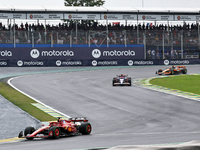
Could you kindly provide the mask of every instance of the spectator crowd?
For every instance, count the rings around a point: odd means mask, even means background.
[[[104,44],[115,45],[128,45],[145,44],[148,49],[146,54],[148,59],[159,59],[162,57],[162,53],[163,43],[166,48],[164,56],[167,58],[169,56],[173,59],[179,58],[180,54],[181,44],[183,43],[184,47],[190,52],[193,50],[197,51],[196,48],[200,43],[199,38],[199,34],[198,24],[192,24],[176,25],[170,26],[161,24],[153,25],[146,24],[130,25],[120,25],[120,23],[114,24],[103,25],[95,22],[91,23],[65,23],[54,25],[49,24],[45,25],[41,23],[35,24],[28,24],[27,21],[24,25],[22,22],[19,26],[18,24],[5,26],[0,22],[0,44],[65,44],[94,44],[99,47]],[[177,46],[179,50],[174,50]]]

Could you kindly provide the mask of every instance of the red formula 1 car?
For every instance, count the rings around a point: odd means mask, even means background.
[[[131,86],[132,80],[131,82],[131,77],[128,77],[128,75],[122,74],[118,75],[117,76],[113,78],[112,84],[113,86],[120,85],[126,85]]]
[[[164,75],[162,74],[167,75],[174,75],[182,73],[182,74],[186,74],[187,72],[187,70],[185,66],[179,66],[175,67],[177,66],[173,66],[171,67],[170,67],[164,70],[160,69],[157,71],[156,70],[156,74],[160,75]]]
[[[31,140],[35,138],[56,138],[56,139],[62,136],[81,135],[79,134],[88,135],[90,134],[92,129],[91,125],[85,117],[83,118],[69,118],[69,120],[64,120],[60,118],[58,118],[58,120],[53,122],[49,122],[49,124],[48,126],[44,126],[36,130],[35,129],[35,128],[30,126],[25,128],[24,133],[23,135],[23,131],[20,132],[18,138],[24,137],[29,140]]]

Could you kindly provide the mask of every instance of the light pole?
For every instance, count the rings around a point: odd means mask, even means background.
[[[144,7],[144,0],[142,0],[142,7]]]

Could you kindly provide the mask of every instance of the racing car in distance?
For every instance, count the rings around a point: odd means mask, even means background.
[[[91,125],[85,117],[81,118],[76,118],[78,117],[73,118],[69,118],[68,120],[61,119],[60,116],[57,121],[55,121],[49,122],[49,125],[40,127],[36,130],[34,127],[30,126],[25,128],[24,133],[22,130],[19,134],[18,137],[21,138],[25,137],[28,140],[32,140],[35,138],[50,138],[59,139],[57,138],[64,136],[81,135],[88,135],[90,134],[92,129]]]
[[[156,74],[160,75],[164,75],[162,74],[167,75],[174,75],[182,73],[182,74],[186,74],[187,72],[187,70],[185,66],[174,66],[170,67],[164,70],[160,69],[157,71],[156,70]]]
[[[126,85],[131,86],[131,81],[132,83],[131,79],[132,78],[127,76],[129,75],[121,74],[119,75],[115,75],[117,76],[113,78],[112,84],[113,86],[120,85]]]

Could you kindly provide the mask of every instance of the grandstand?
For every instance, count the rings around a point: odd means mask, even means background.
[[[131,47],[135,45],[144,45],[146,53],[145,55],[145,59],[169,59],[199,58],[199,49],[200,43],[199,30],[200,8],[172,8],[135,8],[131,7],[127,8],[116,8],[94,7],[64,7],[59,8],[47,7],[10,7],[0,6],[0,22],[7,20],[8,24],[0,23],[0,46],[3,47],[77,47]],[[54,25],[46,24],[47,20],[70,20],[74,22],[65,22]],[[170,22],[178,22],[182,22],[182,25],[170,25]],[[29,20],[36,20],[37,24],[29,23]],[[25,21],[18,24],[16,24],[16,20],[20,20]],[[128,21],[137,22],[134,24],[127,24]],[[78,20],[85,20],[84,24],[78,21]],[[99,20],[106,22],[106,24],[101,24]],[[119,24],[123,20],[126,24]],[[193,21],[194,23],[190,24],[186,22]],[[40,23],[40,19],[44,21],[44,23]],[[91,24],[90,20],[95,20]],[[163,24],[158,24],[161,20]]]

